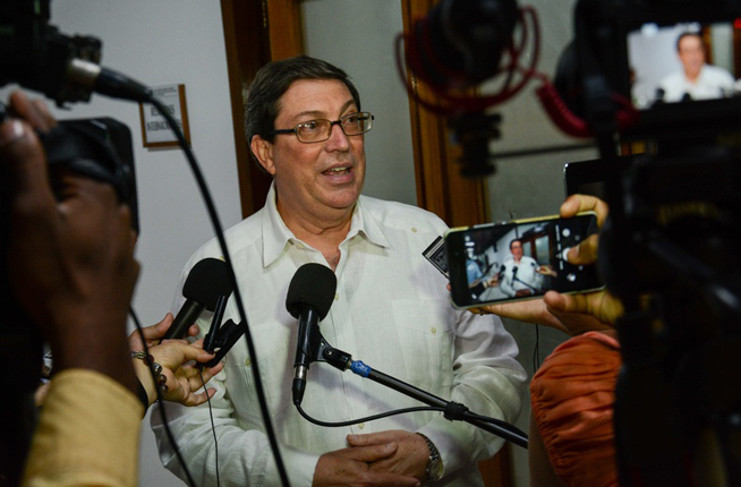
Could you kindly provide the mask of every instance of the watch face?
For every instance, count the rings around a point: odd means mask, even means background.
[[[430,480],[436,481],[441,479],[443,475],[443,465],[441,460],[438,458],[431,462],[428,466],[428,476]]]

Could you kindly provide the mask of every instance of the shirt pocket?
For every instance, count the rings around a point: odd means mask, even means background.
[[[254,341],[258,337],[254,344],[262,388],[264,392],[271,416],[275,417],[292,405],[290,394],[293,375],[292,361],[289,357],[289,337],[285,336],[284,325],[278,322],[269,325],[265,324],[250,330]],[[238,353],[227,354],[227,385],[237,416],[262,425],[262,418],[256,390],[254,374],[254,358],[249,356],[244,335],[233,347],[232,352],[238,347],[242,350]]]
[[[403,380],[430,393],[447,396],[452,385],[453,373],[454,333],[450,302],[445,299],[400,299],[391,301],[394,322],[388,336],[395,337],[398,344],[400,363],[403,370]]]

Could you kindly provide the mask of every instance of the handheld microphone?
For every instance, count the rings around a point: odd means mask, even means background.
[[[204,310],[214,311],[219,296],[229,296],[233,288],[226,263],[216,258],[206,258],[195,264],[191,270],[184,284],[182,293],[186,300],[165,335],[162,339],[178,339],[184,337],[188,328],[195,322]]]
[[[315,361],[321,336],[318,332],[318,322],[325,317],[329,310],[333,301],[336,287],[336,277],[329,267],[314,263],[308,263],[299,268],[290,283],[286,301],[286,308],[292,316],[298,319],[298,339],[296,355],[294,366],[295,373],[292,387],[293,399],[294,404],[299,405],[303,397],[306,383],[306,377],[311,361]]]
[[[201,367],[209,368],[215,366],[223,359],[226,354],[238,340],[246,332],[246,325],[241,323],[237,324],[229,318],[218,330],[214,339],[213,347],[210,351],[215,354],[215,357]]]
[[[213,353],[217,345],[217,336],[220,330],[221,323],[226,306],[227,296],[219,295],[217,298],[211,324],[210,329],[204,339],[203,345],[203,349],[211,353]]]

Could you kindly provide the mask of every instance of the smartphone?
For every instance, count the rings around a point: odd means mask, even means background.
[[[451,229],[444,236],[452,303],[459,309],[497,303],[536,298],[551,290],[567,293],[593,291],[604,287],[595,265],[574,265],[567,261],[567,251],[598,231],[595,213],[589,212],[570,218],[553,216]]]

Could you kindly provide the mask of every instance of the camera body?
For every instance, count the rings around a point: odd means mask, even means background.
[[[600,264],[609,290],[622,300],[626,311],[618,324],[624,362],[616,391],[615,415],[620,485],[737,485],[741,480],[741,452],[737,447],[741,431],[732,419],[741,414],[741,394],[722,385],[740,381],[739,373],[724,365],[741,351],[741,264],[737,235],[741,224],[741,133],[741,99],[732,80],[729,89],[710,97],[696,95],[691,85],[680,99],[664,99],[664,86],[680,75],[650,72],[650,67],[664,64],[667,58],[680,58],[676,69],[687,79],[692,79],[692,68],[680,52],[679,32],[687,32],[699,39],[708,73],[708,40],[718,43],[714,30],[735,31],[734,22],[741,17],[741,3],[737,0],[579,0],[575,10],[575,36],[568,59],[572,66],[559,66],[561,90],[573,110],[586,118],[597,140],[607,176],[606,184],[610,215],[600,240]],[[638,116],[632,126],[619,129],[616,122],[621,110],[634,110]],[[729,52],[731,78],[741,77],[733,41],[721,49]],[[617,142],[643,146],[627,161],[617,156]],[[657,48],[645,48],[667,32],[673,35],[660,57]],[[653,87],[645,92],[637,88],[652,76]]]
[[[609,112],[617,94],[627,100],[639,111],[637,123],[620,133],[621,141],[642,140],[648,137],[669,138],[676,140],[696,139],[715,135],[721,131],[741,129],[741,100],[734,90],[716,98],[686,99],[689,103],[656,103],[639,99],[640,89],[653,80],[658,86],[657,71],[676,54],[675,37],[663,52],[656,49],[663,36],[684,31],[696,33],[710,41],[714,29],[726,28],[732,30],[737,19],[741,18],[741,1],[735,0],[579,0],[574,11],[575,33],[572,56],[563,56],[555,84],[575,113],[584,115],[594,128],[605,122],[605,111]],[[734,52],[733,38],[722,39],[727,45],[717,46],[719,51],[739,58],[741,54]]]
[[[96,38],[89,36],[77,36],[71,37],[63,34],[55,27],[49,24],[50,11],[49,0],[23,1],[12,0],[3,0],[0,5],[0,87],[11,82],[16,82],[27,88],[40,92],[52,99],[60,106],[67,102],[89,101],[91,93],[91,88],[70,78],[69,65],[74,60],[89,61],[96,64],[100,61],[102,42]]]

